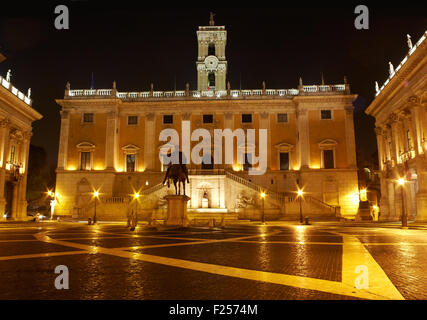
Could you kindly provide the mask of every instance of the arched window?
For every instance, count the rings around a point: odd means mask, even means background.
[[[215,73],[209,73],[208,78],[209,88],[215,88]]]
[[[208,51],[208,55],[211,56],[216,56],[216,50],[214,42],[213,44],[212,42],[209,46]]]

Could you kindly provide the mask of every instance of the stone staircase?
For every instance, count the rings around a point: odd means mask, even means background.
[[[265,192],[266,196],[266,200],[280,209],[281,215],[280,220],[294,220],[299,217],[300,200],[295,193],[289,192],[285,192],[281,193],[273,191],[265,187],[259,185],[242,176],[228,170],[225,170],[227,178],[242,185],[243,185],[260,194]],[[303,206],[303,213],[305,212],[304,216],[307,216],[312,219],[317,220],[339,220],[341,215],[339,206],[335,206],[328,204],[309,195],[304,195]]]

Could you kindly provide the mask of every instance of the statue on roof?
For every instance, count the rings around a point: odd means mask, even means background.
[[[395,73],[395,69],[392,63],[390,61],[389,63],[389,70],[390,76],[393,76]]]
[[[30,98],[31,96],[31,88],[29,88],[27,93],[27,97]]]
[[[10,82],[11,78],[11,70],[9,69],[6,76],[6,81],[9,82]]]
[[[408,44],[409,50],[412,50],[413,48],[413,44],[411,38],[412,37],[408,34],[407,36],[408,40]]]
[[[212,11],[210,14],[210,23],[209,21],[210,26],[215,26],[215,22],[214,19],[215,15]]]

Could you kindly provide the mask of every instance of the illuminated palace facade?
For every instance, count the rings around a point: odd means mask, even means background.
[[[377,93],[375,99],[369,107],[366,113],[376,118],[376,130],[378,145],[381,176],[381,189],[382,197],[380,202],[381,220],[400,220],[404,211],[409,220],[427,221],[427,100],[427,32],[425,32],[421,39],[415,44],[408,35],[409,52],[400,65],[396,68],[390,63],[389,77],[385,84],[380,88],[378,84],[376,89]]]
[[[14,220],[27,221],[27,207],[26,194],[29,150],[32,133],[32,123],[43,118],[36,110],[32,108],[32,101],[30,97],[30,89],[26,95],[14,87],[11,81],[11,73],[10,70],[5,77],[0,76],[0,215],[0,220]],[[0,54],[0,62],[6,59]]]
[[[232,90],[226,79],[227,71],[226,47],[228,34],[224,26],[216,26],[211,19],[210,26],[199,27],[197,34],[198,44],[198,58],[196,62],[198,85],[197,91],[191,91],[188,83],[184,91],[155,92],[153,84],[148,92],[119,92],[115,82],[110,90],[72,90],[68,83],[64,99],[56,101],[61,107],[61,127],[56,189],[58,200],[55,215],[86,218],[93,214],[94,201],[90,193],[97,189],[101,194],[97,207],[98,219],[121,219],[125,217],[130,195],[137,191],[142,195],[138,209],[141,219],[153,217],[161,219],[166,211],[164,197],[173,191],[162,185],[166,167],[162,163],[163,142],[159,141],[159,135],[165,129],[174,129],[180,134],[183,121],[190,121],[192,133],[195,129],[206,129],[212,136],[215,129],[267,130],[267,173],[257,176],[248,174],[249,164],[241,165],[237,163],[224,165],[206,161],[199,165],[189,164],[190,182],[186,192],[191,198],[189,205],[190,220],[216,217],[228,219],[260,219],[261,209],[260,192],[267,193],[263,211],[267,219],[292,219],[300,213],[296,193],[302,187],[305,193],[303,207],[307,216],[314,218],[356,217],[359,203],[353,113],[353,102],[357,96],[350,93],[350,88],[346,81],[340,85],[305,86],[301,79],[297,89],[271,90],[262,85],[260,90]],[[244,148],[245,158],[255,157],[259,152],[259,140],[253,145],[238,145],[234,142],[234,160],[239,148]],[[213,155],[205,154],[204,159],[212,159]],[[198,143],[192,142],[191,148]]]

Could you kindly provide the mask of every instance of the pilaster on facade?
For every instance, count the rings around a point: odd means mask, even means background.
[[[355,140],[354,119],[354,108],[353,106],[349,106],[345,108],[345,121],[346,141],[347,163],[349,167],[350,168],[355,169],[357,168],[356,155],[356,144]]]
[[[106,153],[105,158],[105,166],[107,170],[114,170],[117,166],[118,144],[118,117],[117,112],[111,111],[108,115],[107,121],[106,136],[106,142],[105,149]]]
[[[297,113],[297,118],[298,126],[297,124],[298,132],[298,156],[301,170],[308,170],[310,167],[310,150],[309,135],[308,112],[306,109],[298,108]]]
[[[60,112],[61,116],[60,138],[59,140],[58,163],[58,169],[63,170],[67,168],[67,163],[68,143],[69,139],[70,123],[70,112],[65,110]]]
[[[155,171],[156,155],[156,145],[157,137],[155,136],[156,128],[156,121],[155,123],[156,115],[153,113],[147,113],[146,116],[145,130],[144,151],[144,155],[145,169],[149,171]]]

